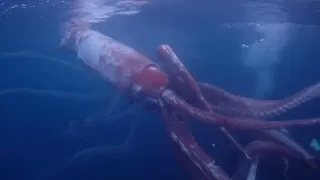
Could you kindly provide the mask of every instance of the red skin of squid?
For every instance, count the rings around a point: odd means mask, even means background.
[[[148,96],[156,96],[157,91],[167,85],[168,81],[168,78],[166,74],[159,70],[156,64],[133,49],[97,31],[91,29],[89,24],[83,20],[75,17],[65,23],[62,34],[63,37],[61,41],[60,46],[68,48],[76,52],[79,58],[87,65],[96,71],[106,80],[114,85],[121,91],[127,92],[133,84],[138,84],[142,87],[142,91]]]

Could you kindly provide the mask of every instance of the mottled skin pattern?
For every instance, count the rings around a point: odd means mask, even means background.
[[[86,64],[98,72],[104,78],[116,86],[121,90],[128,90],[133,83],[140,84],[150,92],[154,90],[153,88],[160,89],[159,85],[161,86],[165,86],[167,82],[167,78],[165,74],[160,71],[156,68],[154,63],[133,49],[121,43],[120,43],[109,37],[104,35],[97,31],[91,30],[87,24],[78,19],[74,19],[65,24],[64,34],[61,42],[61,46],[68,46],[77,53],[78,57]],[[149,75],[155,72],[157,77],[159,76],[162,78],[160,82],[153,80],[156,78],[145,76],[141,78],[141,74],[145,74],[145,71],[149,72]]]
[[[281,128],[291,126],[308,126],[320,124],[320,119],[316,119],[289,121],[266,121],[225,116],[214,111],[219,107],[220,110],[232,107],[229,113],[246,111],[246,107],[256,103],[258,108],[262,113],[266,109],[279,111],[280,107],[293,107],[287,104],[297,104],[311,98],[301,98],[306,96],[311,97],[311,95],[305,95],[295,96],[291,99],[277,102],[260,102],[257,100],[248,100],[218,91],[208,90],[207,85],[198,85],[179,59],[168,45],[161,45],[158,49],[158,54],[164,65],[164,72],[159,69],[157,65],[131,48],[118,42],[113,39],[102,34],[97,31],[91,30],[89,25],[73,17],[65,26],[63,30],[63,37],[61,42],[61,46],[68,47],[77,53],[78,57],[86,64],[90,67],[94,69],[108,81],[123,91],[142,97],[155,99],[157,106],[161,111],[168,131],[171,139],[177,146],[181,153],[185,154],[188,162],[193,165],[191,169],[197,170],[202,173],[204,179],[228,180],[230,177],[224,173],[222,169],[215,165],[213,160],[200,147],[191,136],[186,126],[186,121],[176,119],[178,115],[190,116],[206,123],[230,128],[237,129],[259,129]],[[262,151],[268,151],[267,147],[260,145]],[[196,103],[189,104],[188,101],[195,101]],[[216,100],[209,97],[220,97]],[[207,87],[207,93],[203,93]],[[310,94],[315,94],[308,91],[306,91]],[[245,112],[250,115],[250,111]],[[256,116],[252,112],[251,116]],[[224,131],[228,136],[228,131]]]

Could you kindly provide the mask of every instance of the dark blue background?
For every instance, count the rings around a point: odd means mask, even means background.
[[[66,98],[20,94],[1,95],[0,106],[0,179],[6,180],[69,179],[188,179],[187,175],[174,158],[167,140],[159,115],[140,110],[112,124],[85,131],[79,136],[61,136],[71,120],[81,120],[106,108],[115,91],[93,72],[89,70],[72,54],[58,50],[59,38],[59,27],[65,18],[64,11],[69,8],[65,5],[57,3],[56,7],[40,6],[30,9],[12,11],[12,15],[0,15],[0,52],[30,51],[57,58],[70,63],[82,70],[77,71],[45,59],[25,57],[13,58],[1,58],[0,73],[0,85],[2,89],[15,88],[33,88],[59,90],[76,93],[89,93],[109,96],[100,101],[77,101]],[[225,23],[246,23],[242,17],[244,1],[222,3],[202,1],[189,2],[146,6],[141,13],[133,16],[121,16],[112,18],[104,23],[95,26],[98,30],[136,49],[143,54],[155,60],[156,46],[162,43],[170,44],[194,76],[199,80],[215,84],[231,92],[252,97],[254,90],[254,77],[241,63],[242,54],[240,46],[245,41],[244,36],[251,28],[222,28]],[[276,89],[270,98],[281,98],[319,81],[320,38],[320,29],[316,26],[319,21],[319,15],[314,8],[319,7],[320,3],[292,1],[286,4],[290,22],[308,26],[297,28],[287,47],[280,55],[281,59],[276,69]],[[233,172],[238,153],[220,133],[213,132],[212,128],[197,124],[193,129],[200,143],[210,151],[227,172]],[[95,157],[65,168],[60,168],[65,160],[78,150],[98,145],[117,145],[123,142],[133,122],[138,122],[138,126],[134,134],[134,141],[128,146],[119,147],[111,156]],[[259,175],[259,179],[283,178],[283,161],[277,157],[268,157]],[[289,179],[319,179],[320,175],[301,162],[290,161]],[[320,117],[319,101],[312,101],[280,118],[284,119],[306,117]],[[320,138],[319,129],[309,128],[290,129],[292,135],[307,147],[312,137]],[[133,106],[123,100],[117,111],[118,113]],[[28,3],[11,1],[6,4]],[[211,147],[212,143],[216,144],[216,149]]]

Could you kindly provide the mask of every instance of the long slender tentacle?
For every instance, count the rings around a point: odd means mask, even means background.
[[[199,99],[203,98],[198,94],[202,94],[198,91],[199,87],[204,96],[209,102],[215,110],[220,111],[232,115],[258,117],[262,117],[275,116],[286,111],[296,107],[301,104],[315,98],[319,97],[320,93],[320,82],[313,85],[293,95],[283,99],[279,100],[261,100],[238,96],[227,92],[215,86],[204,83],[198,83],[198,88],[195,83],[191,83],[192,77],[186,70],[186,69],[178,58],[168,45],[163,45],[159,47],[160,51],[159,55],[162,56],[161,60],[165,60],[164,64],[166,69],[172,73],[177,77],[182,78],[184,84],[191,88],[196,94],[195,96]],[[185,92],[189,90],[184,89]],[[180,82],[177,79],[176,82]]]
[[[285,165],[284,170],[284,174],[285,180],[288,180],[288,173],[287,175],[289,167],[289,162],[287,158],[285,157],[283,157],[284,165]]]
[[[57,168],[45,173],[34,179],[40,179],[38,180],[49,179],[60,179],[55,176],[61,177],[60,176],[67,172],[71,169],[80,165],[86,164],[91,161],[95,159],[107,159],[107,160],[119,158],[127,157],[131,155],[135,152],[136,148],[135,143],[135,134],[138,122],[133,122],[135,123],[131,124],[130,130],[127,137],[123,143],[119,145],[101,145],[84,149],[82,149],[78,151],[65,161],[62,165]]]
[[[192,97],[191,98],[196,101],[196,103],[201,107],[198,107],[202,109],[210,112],[213,113],[212,107],[209,104],[205,99],[202,94],[196,82],[180,60],[170,47],[171,46],[165,45],[160,45],[158,48],[158,54],[160,58],[163,62],[166,68],[169,72],[171,75],[171,73],[175,75],[174,77],[181,77],[181,78],[184,83],[184,88],[188,89],[189,93],[187,94],[189,94],[188,98]],[[249,159],[251,158],[245,153],[245,152],[243,148],[237,141],[228,131],[226,128],[221,126],[220,129],[238,149]],[[177,81],[179,81],[178,78]]]
[[[273,115],[280,112],[279,109],[283,112],[315,97],[317,97],[320,87],[320,83],[310,87],[290,97],[280,100],[257,100],[234,95],[214,86],[204,83],[199,83],[197,85],[182,63],[169,46],[164,45],[160,47],[159,55],[162,56],[161,60],[164,60],[165,69],[174,75],[175,81],[179,83],[179,86],[183,85],[189,92],[189,94],[196,96],[192,99],[197,101],[205,110],[213,111],[208,106],[207,99],[212,103],[218,104],[212,107],[216,110],[220,109],[223,107],[228,114],[237,115],[236,113],[229,113],[234,111],[242,114],[243,115],[249,115],[257,117],[266,115]],[[313,158],[306,150],[293,140],[276,130],[266,130],[265,133],[298,152],[305,158],[307,162],[312,162]],[[204,99],[202,93],[206,94]],[[276,107],[277,111],[273,109]]]
[[[220,167],[215,165],[215,161],[208,155],[205,152],[198,144],[190,134],[186,122],[178,119],[177,115],[174,114],[167,111],[167,109],[163,102],[159,101],[160,106],[165,125],[168,132],[175,148],[179,151],[175,154],[182,160],[184,165],[187,166],[189,172],[193,175],[195,179],[200,180],[232,180]]]
[[[118,114],[112,115],[110,115],[107,111],[108,109],[107,107],[107,110],[103,110],[103,112],[98,113],[88,117],[88,118],[85,119],[80,121],[70,121],[68,127],[66,131],[61,134],[64,135],[76,135],[82,132],[87,129],[95,128],[96,127],[105,125],[109,125],[119,120],[120,119],[130,115],[134,113],[136,109],[135,108],[131,108],[124,111]]]
[[[287,121],[266,121],[250,119],[242,118],[234,118],[213,113],[201,110],[189,104],[169,90],[164,90],[161,96],[162,100],[169,105],[176,111],[184,115],[187,115],[198,119],[204,122],[216,125],[228,127],[236,129],[244,129],[242,130],[250,129],[254,130],[255,129],[274,129],[287,127],[304,126],[311,126],[320,124],[320,118],[310,119],[289,120]]]
[[[294,151],[298,153],[311,167],[319,169],[318,165],[314,162],[316,161],[315,157],[311,155],[308,151],[297,142],[288,135],[278,130],[266,130],[262,132],[274,140],[290,148]]]
[[[259,111],[254,107],[260,108],[260,107],[264,108],[268,108],[274,107],[275,104],[282,104],[278,101],[285,101],[283,100],[277,100],[273,101],[265,100],[261,101],[252,99],[248,99],[243,97],[238,97],[234,95],[228,93],[214,86],[208,84],[202,83],[198,83],[201,89],[205,96],[208,101],[217,103],[218,101],[220,107],[224,105],[229,108],[225,108],[224,107],[225,111],[229,111],[228,115],[229,114],[236,115],[234,114],[229,112],[235,109],[232,109],[228,103],[235,105],[236,101],[238,107],[242,106],[243,103],[248,102],[243,108],[236,108],[235,110],[238,110],[239,113],[247,113],[248,116],[251,111],[253,116],[254,112],[258,117]],[[314,157],[308,152],[298,143],[287,135],[277,130],[266,130],[262,132],[265,133],[269,137],[270,137],[274,140],[285,145],[295,151],[299,153],[306,161],[310,166],[317,168]],[[306,95],[315,91],[310,90],[317,87],[317,85],[315,85],[299,93]],[[250,110],[250,105],[255,105],[251,108]]]
[[[106,156],[110,158],[114,158],[116,154],[117,155],[121,155],[128,154],[128,152],[132,152],[133,148],[134,133],[136,128],[136,125],[133,125],[128,135],[123,144],[112,146],[107,146],[105,145],[93,147],[81,150],[77,152],[69,159],[68,163],[76,161],[84,158],[88,160],[90,159],[90,157],[94,155],[94,156],[99,157]]]
[[[320,123],[320,119],[301,120],[293,121],[285,121],[281,122],[277,121],[268,121],[270,122],[257,121],[249,119],[242,119],[232,118],[216,114],[212,112],[204,111],[192,106],[180,98],[177,97],[173,92],[168,90],[164,90],[162,95],[162,99],[167,103],[171,105],[174,109],[180,112],[197,118],[204,121],[218,125],[223,126],[230,126],[235,128],[252,129],[279,128],[284,127],[291,126],[312,125]],[[168,61],[165,63],[169,63],[171,68],[178,68],[175,70],[170,70],[177,73],[177,71],[180,72],[181,78],[188,81],[183,83],[193,83],[191,75],[187,72],[185,68],[181,62],[168,45],[161,45],[158,49],[158,54],[162,59]],[[196,84],[192,84],[188,87],[192,87],[196,93],[198,90]],[[199,92],[198,94],[200,101],[203,96],[199,96]]]
[[[204,98],[197,84],[191,75],[187,70],[183,64],[176,55],[170,47],[171,46],[165,45],[160,45],[158,48],[158,54],[163,63],[167,66],[166,67],[170,69],[170,71],[177,75],[181,78],[185,85],[184,89],[185,87],[189,91],[190,91],[191,96],[195,98],[193,99],[199,104],[200,108],[208,111],[212,111],[210,106]]]
[[[221,111],[228,114],[232,115],[258,117],[266,117],[275,116],[285,112],[298,106],[312,99],[320,97],[320,82],[319,82],[295,94],[280,100],[260,100],[244,97],[238,96],[227,92],[215,86],[205,83],[198,83],[199,86],[204,96],[209,102],[215,110]]]
[[[302,157],[297,153],[291,149],[283,145],[269,141],[263,141],[257,140],[259,141],[254,141],[247,145],[245,149],[248,154],[252,157],[253,157],[252,160],[245,159],[241,160],[240,161],[237,168],[235,173],[232,178],[234,180],[248,180],[249,177],[253,178],[253,180],[255,180],[256,173],[256,169],[258,165],[259,155],[267,153],[275,153],[285,157],[296,158],[294,159]]]
[[[57,64],[61,65],[79,72],[83,71],[83,69],[65,61],[60,60],[60,59],[44,55],[32,52],[26,51],[22,51],[20,52],[6,52],[0,53],[0,61],[6,60],[7,59],[11,59],[9,60],[20,58],[18,59],[24,61],[27,59],[38,61],[50,61]]]
[[[172,114],[168,114],[168,112],[165,108],[165,104],[161,106],[163,116],[166,126],[168,133],[169,131],[170,136],[173,141],[178,147],[182,153],[186,155],[187,161],[184,161],[185,165],[188,165],[189,170],[198,176],[198,179],[205,180],[209,179],[210,180],[215,179],[219,180],[224,179],[230,180],[230,177],[225,174],[219,166],[214,166],[214,160],[204,152],[204,151],[196,142],[191,136],[187,128],[186,124],[183,120],[179,120],[176,115]],[[248,145],[245,149],[248,154],[253,157],[257,157],[255,156],[262,153],[269,153],[271,152],[290,157],[296,158],[300,155],[283,145],[272,142],[264,141],[254,141]],[[248,173],[248,168],[242,164],[241,168],[237,170],[241,172],[236,173],[233,179],[238,180],[237,177],[240,174]],[[195,173],[195,170],[200,170],[201,174],[206,177],[199,178],[199,173]],[[247,163],[252,161],[247,159],[244,161]]]
[[[79,94],[60,91],[43,89],[21,88],[16,88],[12,89],[8,89],[0,90],[0,95],[19,94],[28,94],[40,96],[50,96],[73,99],[80,101],[105,101],[108,96],[104,95],[95,95]],[[0,61],[9,60],[19,59],[19,61],[26,61],[28,58],[28,61],[32,60],[37,61],[50,61],[57,64],[76,71],[81,72],[84,70],[68,62],[60,60],[60,59],[28,51],[22,51],[20,52],[6,52],[0,53]]]
[[[246,160],[248,159],[240,160],[240,161],[237,166],[235,174],[232,177],[233,180],[256,180],[257,173],[258,167],[260,161],[260,157],[262,156],[257,155],[259,156],[253,156],[251,161]]]
[[[29,94],[37,96],[49,96],[58,97],[76,100],[77,101],[93,101],[95,102],[104,101],[109,97],[105,95],[97,95],[83,94],[79,94],[66,92],[53,90],[41,89],[22,88],[18,88],[16,89],[6,89],[0,90],[0,97],[1,95],[18,94]]]
[[[245,148],[246,152],[252,156],[260,154],[262,152],[270,152],[278,154],[282,156],[285,156],[293,158],[301,158],[301,157],[298,153],[287,147],[278,143],[267,141],[256,140],[248,144]]]

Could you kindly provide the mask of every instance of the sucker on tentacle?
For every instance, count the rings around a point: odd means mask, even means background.
[[[285,112],[298,106],[303,103],[320,96],[320,82],[319,82],[295,94],[280,100],[260,100],[243,97],[232,94],[225,91],[215,86],[205,83],[198,83],[199,86],[205,98],[212,106],[216,110],[231,115],[239,116],[260,117],[266,117],[275,116]]]

